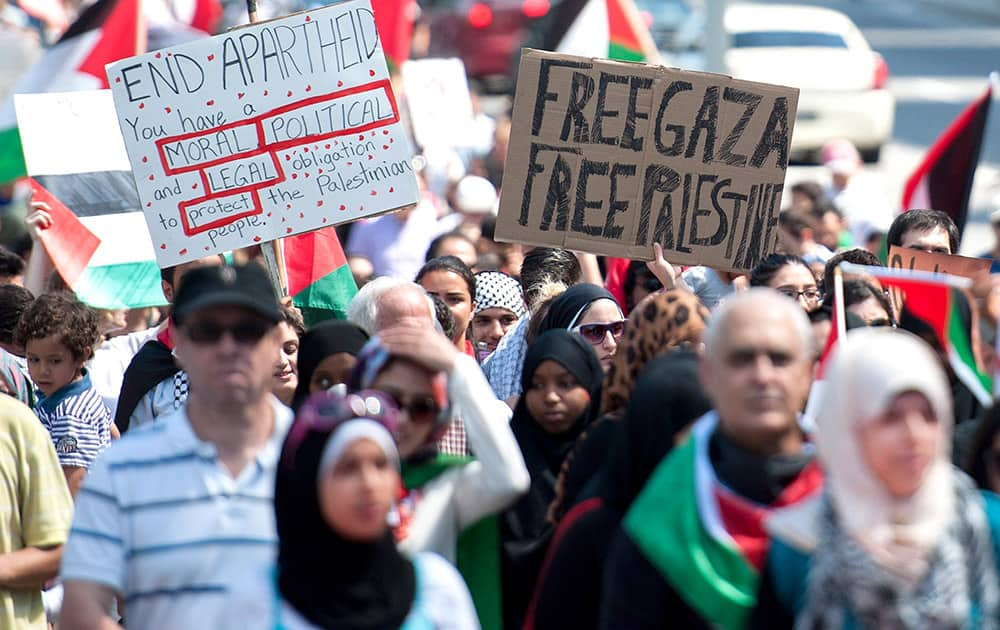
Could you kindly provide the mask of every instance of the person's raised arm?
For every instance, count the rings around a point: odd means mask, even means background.
[[[653,243],[654,259],[647,262],[647,266],[650,271],[661,283],[664,289],[669,289],[676,288],[691,292],[691,290],[684,281],[680,267],[674,267],[670,262],[666,260],[663,253],[662,246],[658,243]]]
[[[32,249],[25,273],[23,286],[36,296],[40,295],[46,292],[48,280],[54,268],[53,264],[41,241],[40,232],[53,226],[53,220],[49,212],[51,208],[43,202],[31,201],[30,210],[24,221],[32,242]]]
[[[429,333],[417,326],[400,325],[379,334],[391,353],[407,357],[436,371],[447,371],[449,378],[449,398],[465,424],[469,448],[477,459],[464,467],[455,493],[460,529],[470,525],[484,516],[498,512],[509,505],[529,487],[530,478],[519,448],[509,425],[511,413],[506,403],[497,399],[474,359],[458,353],[443,335]]]

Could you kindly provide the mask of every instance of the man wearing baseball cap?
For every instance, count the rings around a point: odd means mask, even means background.
[[[92,467],[78,497],[74,519],[61,570],[66,590],[60,626],[65,629],[116,627],[108,612],[117,594],[123,599],[130,628],[209,628],[226,626],[226,611],[240,605],[230,586],[241,576],[271,564],[277,546],[272,503],[276,461],[293,415],[270,394],[273,365],[280,349],[278,301],[264,270],[255,265],[198,268],[189,272],[175,297],[173,315],[176,328],[175,355],[188,374],[189,394],[184,406],[110,447]]]

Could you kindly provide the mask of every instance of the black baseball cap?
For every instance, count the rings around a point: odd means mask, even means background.
[[[275,324],[282,320],[277,296],[266,272],[260,265],[254,264],[199,267],[191,270],[185,274],[174,299],[172,315],[175,324],[181,325],[186,317],[199,310],[213,306],[237,306],[244,307]]]

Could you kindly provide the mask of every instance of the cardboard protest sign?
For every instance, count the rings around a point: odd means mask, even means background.
[[[896,246],[890,246],[887,267],[901,269],[926,271],[970,278],[990,269],[992,263],[991,259],[976,258],[928,252]]]
[[[797,89],[737,80],[724,76],[646,65],[585,58],[526,49],[522,53],[513,114],[513,122],[496,232],[498,240],[557,247],[636,259],[652,259],[652,242],[659,242],[671,263],[707,265],[722,270],[748,270],[777,247],[777,222],[798,95]]]
[[[369,0],[352,0],[110,64],[107,73],[138,192],[161,267],[397,209],[418,202],[418,188],[411,164],[412,150],[400,119]]]
[[[442,143],[448,146],[460,146],[466,143],[473,121],[473,111],[464,64],[458,58],[445,59],[427,59],[405,62],[402,66],[402,78],[416,142],[423,147]]]

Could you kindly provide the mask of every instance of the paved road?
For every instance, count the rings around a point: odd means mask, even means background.
[[[837,9],[849,15],[867,36],[871,45],[885,57],[890,70],[889,87],[898,99],[892,143],[885,150],[880,164],[867,168],[865,175],[878,183],[892,203],[897,205],[905,178],[919,162],[925,150],[958,113],[984,90],[989,72],[1000,69],[1000,12],[961,11],[943,1],[938,2],[909,0],[800,0],[795,4],[807,4]],[[994,102],[973,191],[970,220],[962,246],[962,253],[973,254],[990,248],[993,236],[988,224],[989,213],[1000,207],[1000,110]],[[805,177],[823,177],[823,169],[795,167],[788,172],[790,182]],[[987,6],[993,0],[983,0]]]

